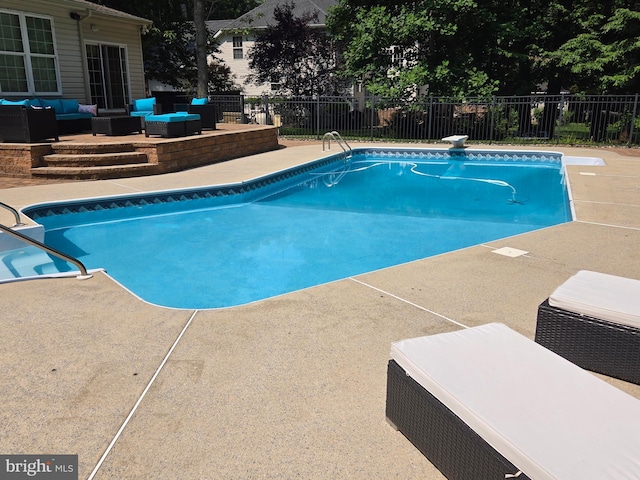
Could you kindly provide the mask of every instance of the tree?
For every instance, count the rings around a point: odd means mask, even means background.
[[[291,3],[285,3],[277,6],[274,10],[275,25],[269,27],[257,35],[254,46],[248,51],[249,65],[252,72],[247,78],[247,83],[261,84],[273,82],[278,84],[277,93],[296,96],[333,95],[341,93],[344,83],[335,75],[336,55],[332,40],[322,31],[309,25],[313,21],[317,21],[317,14],[307,13],[298,18],[293,13],[295,5]]]
[[[229,69],[224,67],[221,60],[215,58],[215,54],[219,52],[215,41],[204,25],[204,21],[209,18],[232,18],[237,15],[238,9],[250,9],[257,5],[260,0],[140,0],[133,2],[129,0],[100,0],[98,3],[135,15],[153,20],[153,26],[142,38],[146,77],[194,94],[206,95],[207,84],[210,90],[222,90],[233,84]],[[216,66],[212,82],[207,82],[206,75],[209,70],[206,59],[208,55],[213,55]]]
[[[208,76],[207,47],[207,43],[208,31],[205,22],[205,16],[203,0],[193,0],[194,23],[195,35],[195,48],[197,72],[197,92],[196,96],[199,98],[204,98],[208,97],[208,86],[209,80]]]
[[[577,34],[565,42],[548,55],[557,60],[559,66],[566,67],[571,74],[577,88],[585,93],[612,94],[634,93],[640,91],[640,6],[635,2],[623,2],[617,1],[612,10],[596,11],[581,10],[576,16],[575,22],[579,27]],[[629,8],[633,3],[635,10]]]

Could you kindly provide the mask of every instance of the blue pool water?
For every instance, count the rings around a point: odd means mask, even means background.
[[[571,217],[559,154],[494,154],[408,149],[362,149],[346,163],[339,155],[243,184],[35,206],[24,211],[45,227],[45,243],[81,260],[89,268],[105,268],[112,277],[146,301],[163,306],[198,309],[239,305],[346,277],[569,221]],[[63,262],[56,261],[58,270],[74,269]]]

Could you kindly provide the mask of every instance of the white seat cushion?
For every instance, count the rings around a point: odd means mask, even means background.
[[[549,297],[549,305],[561,309],[617,323],[640,328],[640,280],[638,280],[583,270],[574,275],[556,289]]]
[[[501,324],[495,323],[450,333],[405,340],[392,344],[391,356],[407,373],[459,417],[495,449],[533,480],[562,479],[600,480],[605,479],[640,479],[640,401],[603,381],[552,352]]]

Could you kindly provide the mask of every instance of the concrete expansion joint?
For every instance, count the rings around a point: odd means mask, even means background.
[[[198,310],[194,310],[194,311],[163,359],[140,396],[125,419],[91,473],[88,478],[88,480],[92,480],[98,472],[107,457],[123,432],[149,390],[154,383],[166,363],[183,336],[191,324],[198,312]]]
[[[350,281],[351,280],[364,286],[389,296],[402,302],[410,305],[414,307],[443,319],[456,325],[463,328],[469,328],[468,326],[454,320],[446,316],[436,312],[414,303],[408,300],[393,294],[387,291],[383,290],[352,277],[350,277]]]

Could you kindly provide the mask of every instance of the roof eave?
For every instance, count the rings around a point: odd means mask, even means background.
[[[80,10],[91,12],[91,15],[102,16],[112,18],[116,18],[121,21],[132,24],[144,26],[152,26],[153,21],[123,12],[98,5],[94,5],[99,8],[93,8],[92,4],[85,2],[81,2],[74,0],[54,0],[59,3]]]

